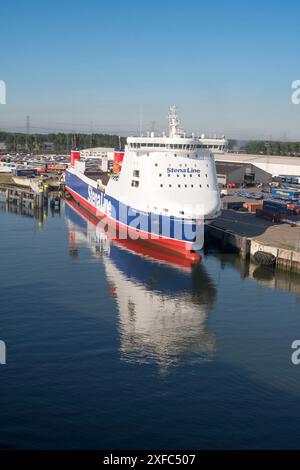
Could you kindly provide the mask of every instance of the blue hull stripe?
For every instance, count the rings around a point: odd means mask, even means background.
[[[66,186],[68,187],[84,199],[97,210],[105,214],[112,219],[126,226],[158,236],[167,238],[176,241],[188,242],[189,243],[195,241],[196,235],[196,224],[185,220],[158,214],[148,213],[131,208],[100,190],[90,186],[78,176],[66,171]]]

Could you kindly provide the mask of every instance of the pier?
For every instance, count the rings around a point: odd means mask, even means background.
[[[7,206],[13,207],[17,208],[20,212],[29,210],[38,217],[39,213],[47,210],[50,202],[50,208],[55,210],[60,208],[61,197],[64,197],[64,184],[57,190],[53,191],[49,186],[47,182],[34,183],[29,187],[25,187],[14,185],[9,182],[4,183],[0,183],[0,193],[5,199]]]
[[[270,259],[274,259],[274,263],[277,268],[288,271],[300,273],[300,229],[297,220],[291,220],[276,224],[266,220],[258,218],[253,214],[241,212],[229,209],[223,209],[221,216],[208,226],[207,240],[216,243],[224,250],[234,251],[239,253],[242,258],[249,258],[257,262],[258,257],[257,253],[264,254],[268,254]]]

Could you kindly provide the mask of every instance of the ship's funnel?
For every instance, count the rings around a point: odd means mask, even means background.
[[[123,162],[124,154],[124,149],[121,149],[119,148],[114,150],[114,163],[115,163],[119,164]]]
[[[80,150],[77,148],[71,150],[71,157],[70,162],[71,166],[75,166],[75,162],[78,161],[80,161]]]

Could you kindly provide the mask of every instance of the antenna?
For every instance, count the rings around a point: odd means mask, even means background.
[[[143,117],[142,106],[140,106],[140,112],[139,127],[139,133],[141,137],[142,135],[142,131],[143,121]]]
[[[181,128],[179,119],[178,118],[176,107],[175,105],[174,105],[170,107],[168,118],[169,116],[169,136],[171,137],[175,137],[175,136],[179,137],[183,137],[185,134],[184,130]]]
[[[91,121],[90,127],[91,127],[90,142],[90,146],[92,149],[93,145],[93,121]]]

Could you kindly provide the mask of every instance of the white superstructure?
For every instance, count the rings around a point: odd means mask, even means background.
[[[145,212],[151,212],[175,217],[194,218],[213,217],[219,212],[220,206],[218,187],[214,159],[212,153],[207,149],[199,148],[198,138],[186,136],[180,125],[174,105],[170,110],[169,117],[169,135],[157,136],[152,132],[146,136],[136,137],[128,137],[121,171],[117,178],[111,178],[108,183],[106,192],[111,196],[120,200],[127,205]]]
[[[200,145],[199,143],[199,148],[209,149],[213,154],[222,154],[227,150],[228,144],[228,140],[224,137],[226,136],[218,137],[206,137],[205,134],[202,134],[199,139]]]

